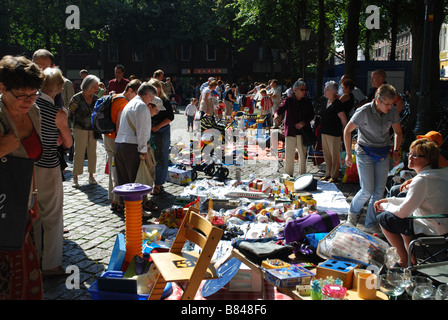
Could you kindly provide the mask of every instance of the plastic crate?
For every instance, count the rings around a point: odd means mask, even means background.
[[[92,300],[147,300],[150,294],[136,294],[126,293],[107,291],[98,290],[97,280],[88,288],[88,292],[91,294]],[[107,271],[100,277],[105,278],[112,278],[119,279],[123,278],[124,272],[118,271]],[[167,283],[161,299],[165,299],[167,297],[172,294],[173,290],[171,283]]]

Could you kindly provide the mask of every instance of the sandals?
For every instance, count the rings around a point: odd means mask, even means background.
[[[158,208],[155,202],[151,200],[149,200],[145,202],[143,206],[144,211],[154,211],[158,210]]]
[[[164,190],[164,187],[162,186],[155,186],[152,192],[151,191],[151,195],[157,195],[161,194]]]

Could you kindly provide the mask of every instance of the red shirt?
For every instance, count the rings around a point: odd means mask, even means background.
[[[123,93],[127,85],[127,84],[131,81],[125,78],[122,78],[119,82],[115,79],[110,80],[108,84],[108,88],[109,94],[112,90],[113,91],[117,94],[119,94]]]

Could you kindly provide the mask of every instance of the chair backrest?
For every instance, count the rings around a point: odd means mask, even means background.
[[[184,217],[175,239],[171,247],[170,252],[180,253],[182,250],[187,240],[199,246],[204,251],[211,249],[214,251],[222,236],[223,230],[214,226],[206,219],[201,216],[198,208],[194,207],[190,207]]]

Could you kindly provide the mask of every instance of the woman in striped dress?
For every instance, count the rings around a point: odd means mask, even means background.
[[[36,234],[40,236],[40,231],[43,231],[43,237],[37,236],[38,252],[42,249],[41,253],[42,267],[42,276],[45,277],[59,275],[65,275],[62,265],[63,245],[63,186],[58,153],[58,146],[62,143],[65,148],[70,148],[73,140],[68,125],[67,115],[66,111],[57,107],[54,102],[55,96],[61,92],[64,80],[59,69],[55,68],[47,68],[44,72],[45,79],[41,91],[41,95],[36,101],[37,106],[40,108],[43,151],[42,157],[36,165],[36,185],[39,191],[38,198],[37,196],[40,212],[40,218],[35,223]],[[42,238],[43,243],[39,244]]]

